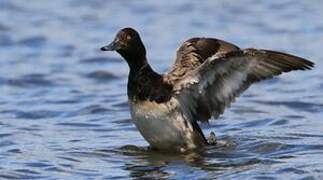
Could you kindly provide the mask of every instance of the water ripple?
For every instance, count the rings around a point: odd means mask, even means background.
[[[320,112],[323,107],[323,104],[311,103],[299,101],[260,101],[256,100],[258,101],[253,101],[260,104],[263,104],[273,106],[285,106],[289,108],[293,109],[297,111],[305,111],[313,113],[318,112]]]
[[[33,37],[29,37],[25,39],[23,39],[19,41],[18,42],[19,46],[20,45],[26,46],[34,48],[39,48],[45,45],[46,41],[46,37],[42,36],[35,36]]]
[[[99,57],[98,57],[92,57],[88,58],[82,59],[81,58],[80,63],[96,63],[100,64],[103,63],[117,63],[121,62],[121,60],[116,58]]]
[[[98,81],[108,81],[113,80],[118,78],[119,77],[110,72],[99,70],[100,71],[95,71],[87,74],[86,77],[97,80]]]
[[[27,74],[29,75],[25,75],[19,78],[11,78],[6,81],[7,84],[11,86],[22,87],[22,88],[35,87],[47,87],[56,85],[57,84],[52,81],[47,79],[46,80],[46,76],[42,74]]]

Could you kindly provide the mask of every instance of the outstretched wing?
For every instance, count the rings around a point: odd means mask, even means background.
[[[315,64],[305,59],[284,53],[266,50],[248,49],[238,50],[223,53],[219,53],[216,55],[208,58],[200,65],[193,70],[189,71],[183,76],[175,81],[173,81],[174,91],[184,112],[189,119],[193,121],[197,120],[206,121],[212,116],[216,118],[223,113],[225,108],[229,106],[235,99],[238,96],[253,83],[262,80],[270,78],[276,75],[294,70],[304,70],[311,69]],[[169,73],[165,76],[168,77]]]
[[[188,73],[198,67],[208,58],[219,53],[228,52],[238,50],[240,48],[230,43],[226,42],[222,40],[211,38],[191,38],[183,43],[177,51],[177,55],[175,63],[168,74],[168,77],[173,81],[180,79]]]

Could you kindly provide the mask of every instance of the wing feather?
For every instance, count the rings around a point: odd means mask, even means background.
[[[266,79],[271,78],[284,72],[288,72],[294,70],[306,70],[311,69],[315,64],[303,58],[279,52],[267,50],[247,49],[219,53],[206,59],[201,65],[190,71],[180,78],[173,81],[174,91],[180,103],[184,113],[192,120],[208,121],[208,120],[212,115],[215,119],[224,112],[225,108],[229,106],[235,99],[253,83]],[[170,73],[165,76],[171,75]]]
[[[232,51],[239,50],[239,47],[235,46],[235,45],[225,41],[217,39],[211,38],[191,38],[183,43],[179,49],[177,50],[175,63],[172,67],[170,72],[168,73],[168,77],[170,81],[176,81],[177,79],[181,79],[189,72],[195,69],[205,62],[206,59],[219,53],[229,52]]]

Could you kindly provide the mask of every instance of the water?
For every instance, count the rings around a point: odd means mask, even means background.
[[[0,0],[0,179],[77,179],[115,179],[138,178],[173,179],[210,179],[214,178],[231,179],[323,179],[323,82],[322,60],[323,28],[323,3],[319,1],[257,1],[253,0],[235,1],[158,1],[138,1],[73,0],[39,1]],[[181,155],[160,153],[147,150],[147,144],[132,124],[128,110],[126,93],[127,65],[114,53],[101,53],[99,48],[109,42],[119,29],[128,26],[134,27],[140,32],[148,50],[148,55],[153,68],[164,73],[174,61],[175,50],[184,40],[194,36],[209,36],[227,40],[243,47],[258,47],[284,51],[308,58],[316,62],[316,68],[311,71],[290,73],[271,80],[254,85],[218,120],[202,126],[206,135],[214,130],[221,144],[209,147],[201,153]]]

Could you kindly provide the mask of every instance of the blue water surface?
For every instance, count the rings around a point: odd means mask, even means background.
[[[60,0],[50,1],[28,0],[0,0],[0,179],[127,179],[131,178],[168,179],[323,179],[323,73],[322,69],[323,49],[323,1],[260,0],[225,1],[189,1],[185,0],[171,1],[152,1]],[[234,43],[243,48],[255,47],[283,51],[307,58],[315,62],[315,70],[303,72],[294,72],[254,85],[243,94],[219,120],[211,121],[209,125],[202,125],[205,135],[214,131],[222,145],[208,147],[204,152],[182,155],[160,153],[147,150],[148,145],[131,122],[127,103],[126,88],[128,67],[116,53],[101,53],[99,48],[111,41],[118,30],[129,25],[139,31],[147,48],[149,61],[158,72],[166,72],[175,59],[176,48],[185,40],[195,36],[214,37]]]

